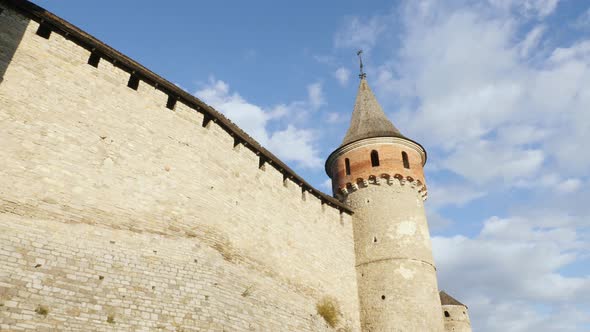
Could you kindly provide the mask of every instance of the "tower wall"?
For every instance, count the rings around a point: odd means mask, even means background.
[[[361,312],[361,324],[363,331],[443,331],[443,322],[435,269],[431,249],[430,237],[423,203],[426,193],[423,177],[422,164],[425,158],[423,150],[416,144],[403,139],[390,137],[365,139],[345,146],[333,153],[328,162],[333,175],[334,190],[354,211],[353,219],[356,259],[357,279]],[[379,166],[372,167],[370,154],[374,149],[379,155]],[[408,154],[410,169],[404,167],[401,157],[402,151]],[[346,175],[345,161],[348,157],[350,165],[350,175]]]
[[[442,305],[444,320],[445,332],[472,332],[468,310],[466,306],[460,305]]]
[[[141,79],[136,90],[127,86],[131,73],[122,64],[131,62],[113,50],[94,67],[88,63],[91,46],[80,44],[81,34],[73,29],[67,35],[53,31],[47,39],[37,34],[39,23],[6,3],[22,4],[26,2],[0,0],[0,257],[0,331],[154,331],[333,331],[338,328],[359,331],[358,305],[351,216],[304,186],[276,162],[259,165],[266,152],[253,148],[252,140],[234,146],[237,133],[222,126],[221,118],[204,125],[204,112],[179,99],[173,110],[166,107],[168,94]],[[336,304],[341,312],[333,314],[334,329],[318,311],[318,304]],[[59,24],[50,14],[44,22]],[[40,9],[34,15],[47,15]]]

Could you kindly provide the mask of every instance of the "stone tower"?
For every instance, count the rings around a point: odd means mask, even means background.
[[[472,332],[467,306],[463,304],[443,291],[440,291],[440,297],[444,319],[445,332]]]
[[[426,161],[426,152],[421,145],[405,137],[387,118],[368,85],[365,75],[361,73],[361,79],[349,129],[341,145],[327,158],[326,171],[332,180],[334,195],[354,210],[353,221],[357,277],[361,314],[362,331],[444,331],[444,326],[431,247],[431,242],[423,203],[427,195],[424,178],[423,167]]]

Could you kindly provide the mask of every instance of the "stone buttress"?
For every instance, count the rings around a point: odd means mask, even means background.
[[[438,291],[435,265],[433,261],[429,231],[423,203],[427,195],[423,171],[426,158],[426,153],[422,146],[402,135],[387,118],[374,96],[362,74],[350,127],[341,146],[330,155],[326,163],[326,171],[332,180],[334,195],[354,210],[353,227],[355,244],[357,277],[361,315],[361,326],[363,331],[444,331],[444,325]]]

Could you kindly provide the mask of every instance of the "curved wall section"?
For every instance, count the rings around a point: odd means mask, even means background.
[[[358,287],[361,312],[361,323],[364,331],[442,331],[443,324],[441,315],[436,273],[432,256],[429,232],[421,196],[411,187],[398,184],[389,185],[384,183],[379,185],[371,184],[347,195],[345,202],[355,210],[353,217]]]
[[[469,315],[467,307],[462,305],[442,305],[444,320],[445,328],[445,332],[472,332]]]
[[[360,184],[364,181],[369,181],[375,178],[387,180],[391,177],[396,177],[405,181],[415,182],[419,190],[426,192],[423,168],[426,156],[422,147],[408,140],[392,137],[380,137],[361,140],[340,148],[331,154],[326,164],[326,169],[332,180],[333,192],[342,199],[342,189],[346,187],[349,192],[351,186]],[[372,154],[375,150],[378,155],[378,167],[372,160]],[[407,153],[409,168],[404,167],[403,152]],[[347,158],[350,168],[348,173],[346,167]]]
[[[379,137],[365,139],[343,146],[331,154],[325,168],[332,179],[334,194],[354,211],[353,218],[357,279],[361,312],[361,324],[363,331],[443,331],[443,320],[428,226],[423,203],[426,193],[423,166],[426,160],[426,153],[420,145],[406,139],[395,137]],[[347,159],[350,167],[346,167]]]

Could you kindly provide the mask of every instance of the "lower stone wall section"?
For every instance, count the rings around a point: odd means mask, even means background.
[[[180,238],[151,234],[141,234],[80,224],[75,225],[46,220],[34,220],[16,215],[0,214],[0,331],[47,331],[51,330],[70,331],[319,331],[328,330],[326,322],[316,312],[317,299],[275,279],[238,264],[229,264],[223,254],[190,238]]]

